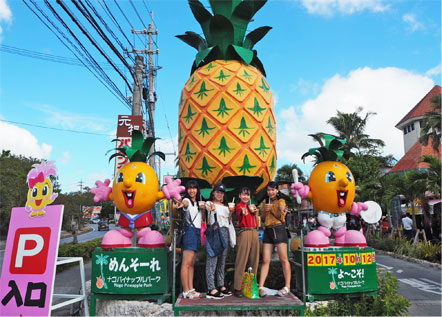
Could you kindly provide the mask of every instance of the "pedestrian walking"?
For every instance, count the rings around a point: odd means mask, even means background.
[[[408,241],[410,241],[412,238],[413,220],[407,215],[409,214],[405,214],[402,218],[402,223],[404,235],[405,235]]]

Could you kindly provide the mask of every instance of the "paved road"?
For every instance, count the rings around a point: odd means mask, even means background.
[[[93,230],[93,231],[79,235],[78,236],[78,240],[79,242],[83,242],[103,237],[104,235],[107,231],[98,231],[97,229],[98,225],[96,224],[89,224],[89,225]],[[4,251],[5,245],[4,241],[3,240],[0,246],[0,271],[3,264]],[[60,240],[60,244],[69,243],[73,241],[73,237],[68,237],[70,238],[65,238]],[[109,229],[112,230],[117,228],[114,224],[110,224]]]
[[[442,316],[441,307],[442,286],[441,283],[441,270],[424,264],[410,262],[385,255],[377,253],[376,258],[378,268],[383,268],[391,273],[399,279],[399,289],[398,294],[407,298],[411,305],[408,312],[412,316]]]
[[[60,273],[56,274],[54,289],[54,294],[79,294],[81,287],[80,270],[78,266],[67,269]],[[51,314],[53,316],[71,316],[71,307],[65,306],[53,311]],[[85,281],[91,280],[91,261],[84,263],[85,275]],[[74,313],[79,307],[79,303],[75,303],[72,309]],[[56,304],[57,302],[52,303]]]
[[[89,225],[93,230],[93,231],[79,235],[77,237],[79,242],[83,242],[95,239],[96,238],[100,238],[104,236],[104,234],[108,231],[98,231],[97,229],[98,225],[96,224],[89,224]],[[69,237],[69,238],[62,239],[60,240],[60,244],[69,243],[73,241],[73,237]],[[111,230],[116,229],[115,225],[110,223],[109,228]]]

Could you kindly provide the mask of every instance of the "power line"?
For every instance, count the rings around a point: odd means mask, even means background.
[[[36,9],[40,12],[41,17],[25,0],[24,3],[34,14],[59,40],[64,46],[74,54],[77,58],[98,80],[118,99],[130,109],[132,107],[121,92],[110,85],[109,81],[101,75],[97,69],[83,54],[80,50],[55,24],[44,12],[37,4],[34,0],[29,0]],[[49,23],[49,24],[46,23],[41,16],[44,17]],[[91,67],[98,73],[96,73],[89,67]],[[53,28],[48,25],[51,24]],[[61,38],[63,36],[64,40]],[[98,77],[100,75],[101,79]],[[78,57],[82,56],[83,58]],[[70,45],[66,44],[69,43]]]
[[[131,105],[128,102],[126,98],[121,92],[113,81],[109,77],[100,66],[85,47],[75,34],[65,22],[51,5],[48,0],[44,0],[46,5],[61,24],[69,33],[74,39],[82,50],[86,55],[88,60],[91,65],[104,81],[106,81],[109,86],[115,91],[115,93],[119,95],[122,101],[126,103],[128,108],[131,109]],[[35,3],[35,0],[31,0],[34,4],[33,5],[38,7]],[[61,32],[58,27],[53,24],[55,28]],[[67,40],[73,45],[69,39]]]
[[[145,2],[147,1],[143,0],[142,2],[147,11],[149,16],[151,15],[152,10],[150,8],[149,4]],[[153,21],[152,21],[156,29],[157,28],[158,28],[155,22]]]
[[[119,30],[123,35],[127,41],[130,47],[132,47],[134,46],[127,37],[126,35],[119,24],[117,20],[112,13],[109,8],[103,0],[103,4],[98,0],[98,2],[99,4],[108,16],[117,27]],[[104,8],[103,6],[104,4]]]
[[[98,133],[81,131],[76,130],[64,129],[51,127],[38,125],[21,122],[12,121],[8,120],[0,119],[0,121],[10,123],[22,125],[35,127],[40,128],[48,129],[66,132],[82,134],[94,135],[105,136],[109,136],[109,134]]]
[[[91,3],[89,0],[86,0],[87,5],[89,6],[94,13],[114,39],[120,46],[123,52],[124,51],[127,50],[126,49],[110,27],[108,25],[101,15],[100,15],[96,9]],[[127,56],[130,58],[133,60],[132,56]]]
[[[133,0],[129,0],[130,3],[137,16],[146,30],[147,30],[147,28],[139,14],[138,11],[134,5],[132,1]]]
[[[108,56],[101,48],[95,40],[73,14],[71,10],[60,0],[57,0],[57,5],[58,3],[82,32],[89,40],[94,47],[99,51],[101,55],[105,57],[105,58],[114,68],[117,72],[123,79],[126,83],[130,90],[131,90],[131,86],[127,80],[127,79],[121,72],[114,64],[113,62]],[[75,1],[74,0],[74,4],[77,5]],[[46,3],[47,0],[45,0]]]
[[[129,25],[130,25],[131,29],[135,30],[134,29],[134,28],[130,21],[124,13],[124,12],[119,5],[117,1],[118,0],[114,0],[114,1],[118,8],[121,13]],[[144,41],[143,40],[138,34],[136,34],[140,40],[140,41]]]
[[[0,51],[8,53],[42,60],[59,63],[76,66],[86,67],[83,63],[76,58],[72,58],[43,53],[26,49],[11,46],[2,44],[0,46]],[[110,69],[111,65],[101,65],[102,68]]]
[[[84,4],[80,2],[80,3],[83,8],[79,7],[75,1],[74,3],[75,5],[80,12],[88,21],[93,27],[96,31],[109,47],[115,54],[123,63],[125,67],[129,70],[131,70],[131,68],[124,58],[109,39],[106,35],[93,17],[92,15],[84,5]]]

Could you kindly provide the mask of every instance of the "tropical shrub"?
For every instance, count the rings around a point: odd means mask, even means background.
[[[410,243],[406,238],[402,237],[386,237],[372,236],[367,239],[369,245],[376,249],[392,252],[399,255],[410,257],[423,260],[430,261],[436,263],[440,263],[441,259],[441,244],[436,242],[429,241],[425,242],[420,241],[415,243]]]
[[[92,253],[95,249],[101,245],[101,237],[96,239],[85,242],[75,244],[73,243],[69,243],[63,244],[59,246],[58,257],[81,257],[85,260],[91,259]]]
[[[345,296],[337,300],[330,301],[327,306],[321,305],[311,308],[307,307],[305,314],[307,316],[402,316],[406,314],[410,305],[406,298],[397,294],[398,286],[399,283],[397,278],[390,273],[380,269],[377,276],[378,280],[378,294],[375,296],[370,296],[364,295],[359,298],[352,298]]]

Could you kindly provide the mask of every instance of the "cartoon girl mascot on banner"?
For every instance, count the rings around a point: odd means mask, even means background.
[[[317,157],[316,166],[312,172],[307,185],[298,182],[291,185],[291,191],[294,196],[299,195],[303,199],[308,198],[313,202],[314,209],[318,211],[318,221],[321,226],[316,230],[309,232],[306,237],[304,245],[307,247],[321,248],[330,246],[330,240],[331,230],[334,229],[335,241],[335,246],[360,247],[367,246],[365,236],[357,230],[346,230],[346,211],[350,211],[351,215],[359,216],[362,210],[367,210],[367,204],[359,202],[354,202],[355,194],[355,183],[353,175],[347,166],[338,161],[345,152],[340,149],[346,140],[340,140],[330,135],[323,135],[326,145],[318,148],[313,148],[303,155],[302,159],[309,155],[313,155]]]
[[[138,240],[138,246],[143,247],[157,247],[164,246],[164,238],[159,232],[153,231],[147,226],[152,225],[152,218],[150,210],[152,209],[156,201],[166,198],[169,199],[174,197],[177,201],[181,199],[180,193],[185,190],[184,186],[180,186],[181,180],[179,179],[172,181],[171,177],[166,177],[166,185],[159,191],[159,183],[158,178],[153,168],[146,164],[147,159],[153,155],[159,155],[164,161],[165,155],[161,152],[155,152],[149,155],[150,149],[156,138],[149,137],[145,139],[140,131],[134,130],[132,133],[132,147],[117,148],[117,152],[110,157],[110,160],[117,156],[126,156],[130,162],[123,166],[117,173],[110,188],[109,185],[111,180],[107,179],[103,182],[99,181],[96,182],[97,188],[91,189],[91,193],[94,193],[94,202],[113,200],[115,205],[121,213],[118,224],[120,227],[119,231],[113,230],[106,233],[102,240],[102,248],[127,247],[131,246],[131,239],[136,228]]]
[[[27,201],[24,208],[31,218],[44,216],[45,212],[46,206],[54,202],[58,194],[53,192],[53,188],[52,183],[49,177],[51,175],[56,176],[56,168],[53,161],[48,162],[42,161],[41,164],[34,164],[29,172],[27,176],[27,181],[29,188],[27,196]]]

